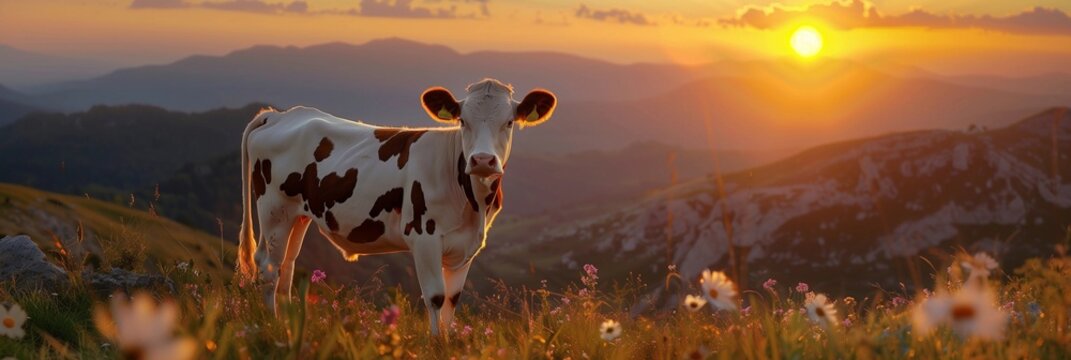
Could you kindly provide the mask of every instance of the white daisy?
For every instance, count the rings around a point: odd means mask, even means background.
[[[805,306],[806,312],[808,317],[811,321],[824,327],[831,326],[837,324],[837,320],[836,316],[837,312],[833,304],[829,302],[827,296],[823,294],[816,294],[812,292],[806,294]]]
[[[1000,340],[1003,336],[1008,316],[996,304],[996,295],[990,290],[968,285],[953,295],[941,293],[923,301],[915,311],[913,315],[916,331],[920,335],[926,335],[930,333],[937,327],[943,325],[949,325],[957,336],[964,339],[973,337],[985,340]]]
[[[735,286],[723,272],[713,272],[709,270],[704,270],[700,282],[704,291],[704,295],[714,308],[725,310],[736,310],[736,304],[734,300],[736,293]]]
[[[6,308],[2,305],[0,305],[0,336],[6,336],[15,339],[20,339],[25,336],[25,332],[23,326],[28,317],[25,311],[17,304],[13,304],[10,309]]]
[[[983,252],[978,252],[972,257],[968,257],[961,262],[961,266],[969,271],[969,276],[968,283],[973,279],[977,278],[982,279],[986,279],[993,270],[997,269],[998,263],[989,255]]]
[[[143,294],[135,295],[131,302],[125,296],[118,294],[112,297],[110,315],[102,309],[98,309],[95,318],[96,325],[105,336],[115,339],[124,358],[137,359],[193,359],[197,344],[192,339],[172,337],[174,327],[179,315],[177,305],[168,301],[157,306],[151,295]]]
[[[684,301],[684,305],[689,311],[693,312],[697,311],[703,307],[707,302],[702,296],[687,295]]]
[[[601,324],[600,329],[600,335],[604,341],[611,341],[619,337],[622,333],[622,328],[619,322],[612,320],[606,320]]]

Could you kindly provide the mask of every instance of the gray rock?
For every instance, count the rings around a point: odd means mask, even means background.
[[[0,283],[8,283],[20,290],[29,290],[41,288],[48,289],[57,289],[65,287],[70,283],[65,271],[47,260],[45,255],[29,236],[23,235],[17,235],[0,238]]]
[[[169,279],[160,275],[152,275],[140,274],[117,268],[113,268],[106,272],[83,272],[82,277],[86,284],[100,295],[105,296],[113,294],[120,291],[130,294],[139,290],[150,290],[165,289],[173,293],[175,292],[174,283]]]

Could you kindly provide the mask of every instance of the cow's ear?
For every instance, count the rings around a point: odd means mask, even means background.
[[[516,120],[523,126],[534,126],[542,123],[551,117],[556,106],[556,96],[549,91],[542,89],[538,89],[530,91],[517,106],[516,115]]]
[[[441,87],[431,87],[425,91],[421,96],[422,106],[431,118],[439,122],[451,124],[455,124],[460,117],[461,113],[461,108],[460,104],[449,91]]]

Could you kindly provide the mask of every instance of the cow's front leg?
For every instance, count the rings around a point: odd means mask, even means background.
[[[441,315],[443,325],[448,327],[454,322],[454,314],[460,299],[460,296],[467,278],[467,274],[472,263],[473,259],[471,259],[456,269],[444,268],[445,292],[449,297],[442,308]]]
[[[442,243],[440,238],[436,236],[423,236],[411,241],[410,248],[414,258],[415,268],[425,305],[428,311],[430,331],[433,336],[438,336],[440,331],[440,310],[443,306],[445,299],[445,288],[442,265]]]

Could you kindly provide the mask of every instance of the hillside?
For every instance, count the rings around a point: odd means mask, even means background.
[[[676,264],[685,278],[694,278],[704,267],[727,268],[730,228],[735,251],[748,259],[750,288],[773,276],[784,284],[806,281],[840,293],[860,294],[874,286],[897,287],[897,279],[911,279],[912,268],[925,267],[917,256],[939,259],[957,247],[995,253],[1007,269],[1017,266],[1026,258],[1041,256],[1066,235],[1071,207],[1071,165],[1066,149],[1071,148],[1071,113],[1062,108],[1042,112],[1004,128],[969,132],[938,130],[900,133],[816,147],[781,161],[725,176],[724,198],[713,178],[702,179],[666,189],[629,204],[588,209],[584,217],[577,213],[498,230],[527,236],[525,241],[512,243],[512,248],[493,251],[491,257],[508,258],[513,261],[498,261],[500,273],[519,278],[532,267],[546,271],[557,268],[576,269],[584,259],[602,259],[595,265],[618,276],[631,272],[658,279],[668,264]],[[573,221],[556,221],[569,216]]]
[[[179,262],[192,261],[194,268],[210,275],[217,280],[230,280],[236,246],[219,238],[164,218],[120,205],[84,197],[56,194],[16,185],[0,183],[0,235],[28,234],[46,253],[57,250],[56,241],[60,242],[67,251],[74,256],[95,254],[102,258],[123,262],[110,265],[158,272],[161,266],[172,267]],[[113,252],[100,256],[101,250]]]
[[[204,162],[238,150],[241,131],[252,117],[265,105],[251,104],[238,109],[220,109],[194,114],[169,111],[156,107],[137,105],[93,107],[87,111],[68,114],[54,113],[33,113],[0,130],[0,182],[12,182],[48,190],[79,194],[107,190],[132,191],[138,189],[151,189],[156,182],[172,174],[185,164]]]

